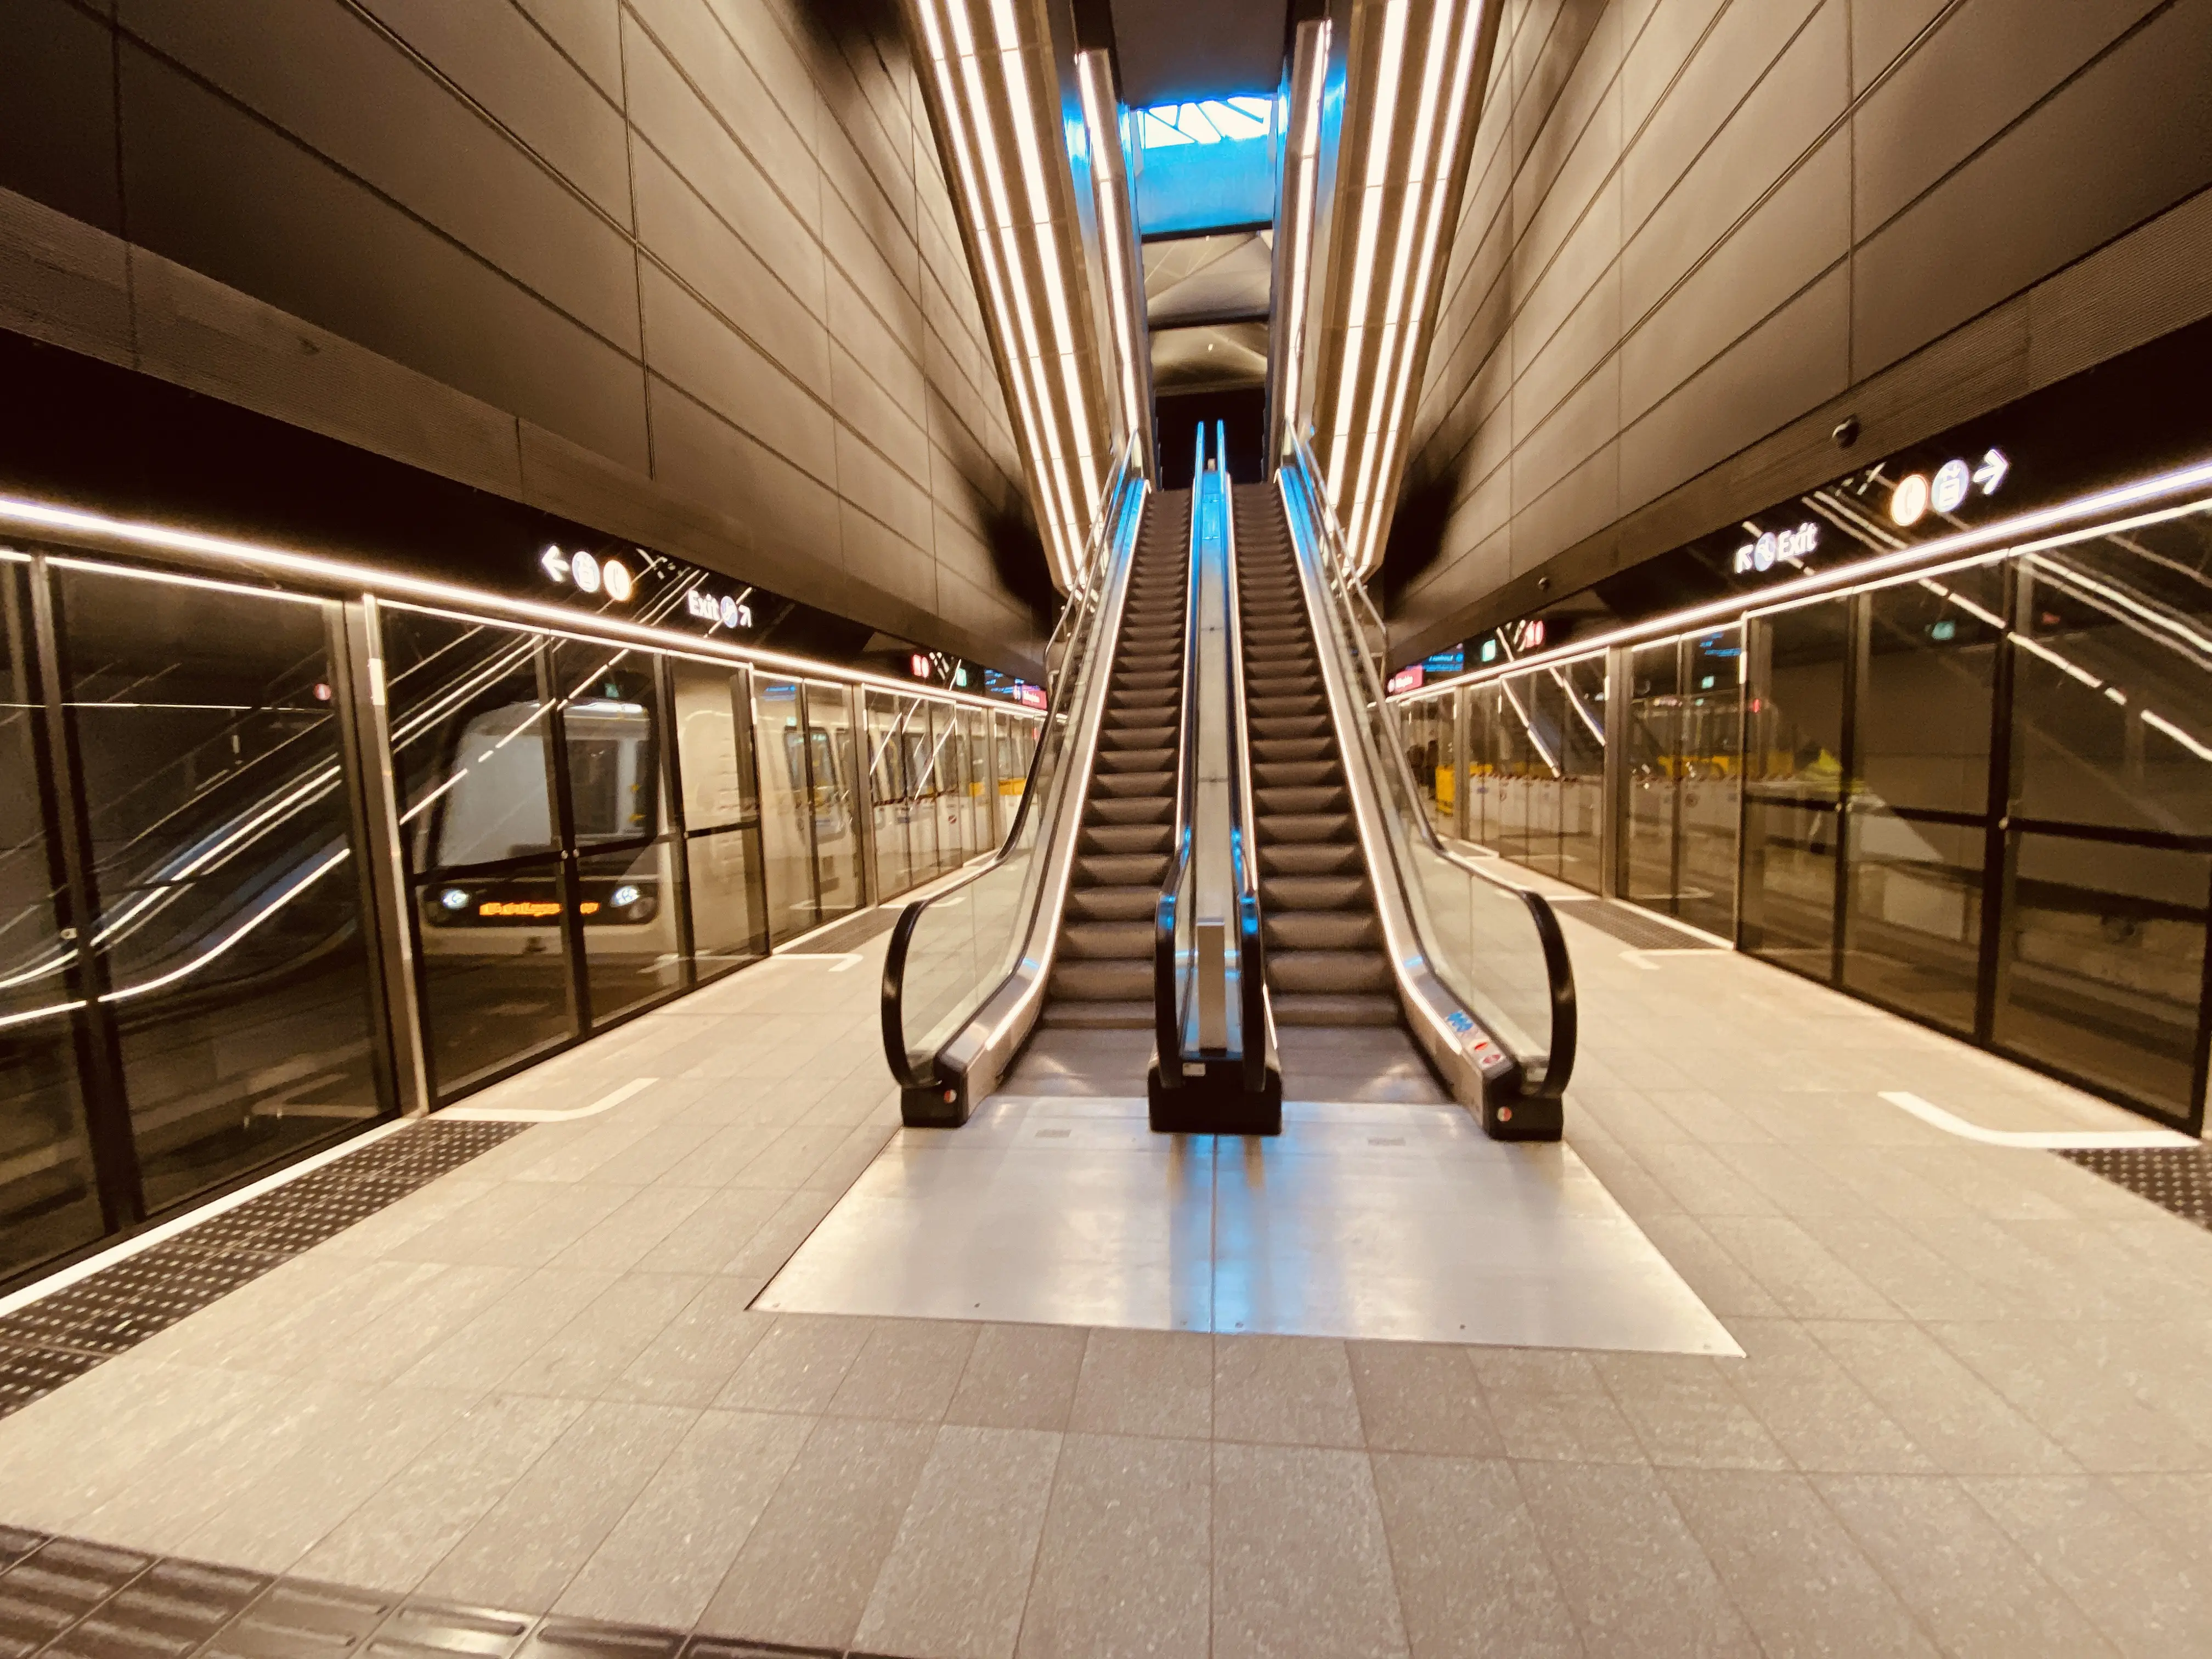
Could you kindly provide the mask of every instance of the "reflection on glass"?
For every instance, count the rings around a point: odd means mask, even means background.
[[[1844,679],[1850,628],[1849,601],[1835,599],[1753,620],[1749,632],[1751,700],[1747,713],[1741,943],[1746,949],[1824,978],[1830,975],[1835,917],[1836,835],[1843,781],[1841,757]]]
[[[938,826],[933,806],[934,781],[933,771],[928,709],[920,698],[904,699],[896,742],[901,752],[902,793],[898,820],[908,850],[910,883],[918,884],[933,879],[939,868]]]
[[[1680,845],[1674,915],[1723,939],[1735,932],[1741,802],[1741,629],[1731,628],[1684,641],[1685,684],[1680,733],[1677,833]]]
[[[1850,863],[1843,974],[1845,988],[1964,1035],[1974,1030],[1980,948],[1983,828],[1910,820],[1864,803],[1850,814]]]
[[[860,841],[856,819],[859,757],[851,723],[850,703],[846,688],[832,684],[807,682],[805,702],[820,921],[828,921],[860,907],[863,891]]]
[[[1410,702],[1399,707],[1400,725],[1405,735],[1408,766],[1437,835],[1449,838],[1457,835],[1455,814],[1456,768],[1453,738],[1454,695],[1449,692]]]
[[[959,713],[964,765],[962,790],[963,812],[969,855],[974,856],[991,851],[996,844],[989,788],[988,717],[984,710],[963,707]]]
[[[2204,516],[2194,515],[2023,560],[2018,574],[2021,630],[2014,655],[2014,810],[2015,816],[2188,836],[2212,835],[2212,530]]]
[[[674,701],[679,764],[686,828],[695,833],[750,823],[757,813],[750,748],[751,725],[746,671],[678,658],[668,661]]]
[[[1605,763],[1606,673],[1604,659],[1590,657],[1549,672],[1547,676],[1560,700],[1559,756],[1560,760],[1559,875],[1589,892],[1601,889]]]
[[[383,626],[394,763],[400,793],[403,839],[413,874],[428,1053],[436,1091],[444,1099],[578,1033],[564,923],[565,900],[546,738],[552,709],[540,681],[540,635],[389,608]]]
[[[912,702],[872,688],[865,693],[871,764],[872,814],[878,891],[886,897],[902,892],[912,884],[906,830],[908,787],[905,774],[902,733]]]
[[[584,853],[577,861],[577,888],[583,928],[591,1018],[596,1027],[682,987],[682,962],[673,906],[666,901],[673,890],[670,843],[662,837],[641,848]]]
[[[755,683],[756,750],[761,776],[764,872],[771,933],[775,940],[787,939],[814,926],[816,916],[813,877],[812,815],[807,808],[810,786],[798,684],[791,680],[767,679]]]
[[[1638,647],[1630,654],[1631,693],[1625,781],[1625,895],[1632,900],[1672,914],[1680,887],[1679,775],[1681,750],[1678,641]]]
[[[963,804],[965,762],[955,707],[948,703],[935,703],[930,711],[933,763],[931,775],[935,797],[940,870],[957,869],[969,856]]]
[[[2212,862],[2201,854],[2033,834],[2017,836],[2013,908],[2004,921],[1994,1036],[2000,1047],[2124,1094],[2180,1121],[2188,1118],[2203,988],[2205,913]]]
[[[554,647],[553,670],[562,698],[562,726],[570,823],[578,847],[635,841],[658,834],[665,820],[657,697],[652,658],[642,653],[575,641],[562,641]]]
[[[337,720],[325,606],[262,594],[75,569],[56,572],[68,706],[78,749],[98,896],[97,933],[119,1035],[132,1128],[148,1207],[153,1212],[354,1128],[383,1112],[373,1063],[370,978]]]
[[[73,1054],[69,1006],[72,991],[57,922],[52,864],[36,787],[38,707],[31,672],[24,568],[9,562],[0,572],[0,767],[17,785],[0,795],[0,1017],[15,1019],[0,1030],[0,1279],[98,1237],[103,1225]],[[19,1018],[47,1009],[44,1018]]]
[[[1468,752],[1464,763],[1467,814],[1466,834],[1470,841],[1495,851],[1501,848],[1498,710],[1503,695],[1494,684],[1464,691]]]
[[[687,843],[696,978],[702,981],[767,951],[766,919],[758,904],[762,884],[757,827],[696,835]]]
[[[1857,790],[1887,805],[1985,814],[1987,808],[1990,706],[2002,605],[2000,572],[1985,565],[1878,590],[1868,596],[1868,652],[1862,672],[1855,742]]]

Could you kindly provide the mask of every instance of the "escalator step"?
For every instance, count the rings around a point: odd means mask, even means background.
[[[1150,963],[1156,945],[1152,922],[1136,920],[1110,921],[1085,920],[1064,924],[1060,948],[1063,959],[1073,961],[1141,960]]]
[[[1338,843],[1269,844],[1262,831],[1259,863],[1264,877],[1292,878],[1358,875],[1364,893],[1364,866],[1361,850],[1356,842]]]
[[[1275,911],[1345,911],[1371,905],[1364,872],[1345,871],[1329,873],[1275,873],[1265,871],[1267,851],[1262,849],[1263,871],[1261,889],[1263,913]],[[1352,850],[1356,867],[1357,850]]]
[[[1269,952],[1266,966],[1270,984],[1289,993],[1358,994],[1389,992],[1393,984],[1388,958],[1379,951],[1291,950]]]
[[[1148,994],[1145,999],[1083,1000],[1059,999],[1055,991],[1054,1000],[1048,1000],[1038,1020],[1042,1026],[1065,1029],[1108,1029],[1150,1030],[1155,1020],[1153,1006]],[[1133,1084],[1141,1086],[1142,1078],[1137,1078]]]
[[[1271,1006],[1278,1025],[1300,1027],[1355,1027],[1395,1026],[1401,1022],[1401,1006],[1394,994],[1335,994],[1280,991],[1271,996]]]
[[[1263,845],[1304,842],[1352,844],[1355,833],[1352,818],[1348,811],[1326,812],[1269,813],[1257,826]]]
[[[1068,902],[1068,914],[1084,920],[1103,921],[1151,921],[1157,913],[1159,890],[1158,884],[1138,886],[1072,886]]]
[[[1153,988],[1153,966],[1149,950],[1142,960],[1081,961],[1062,960],[1055,963],[1048,988],[1053,999],[1084,1001],[1140,1001],[1149,1012]]]
[[[1257,813],[1268,819],[1281,814],[1303,815],[1323,813],[1343,814],[1349,811],[1350,802],[1347,791],[1340,784],[1299,787],[1261,787],[1255,789]]]
[[[1267,910],[1263,931],[1272,967],[1273,955],[1279,951],[1377,951],[1384,942],[1379,919],[1371,908],[1340,910]]]
[[[1174,832],[1171,823],[1164,822],[1153,823],[1087,823],[1081,834],[1080,848],[1083,852],[1116,855],[1154,853],[1165,856]]]

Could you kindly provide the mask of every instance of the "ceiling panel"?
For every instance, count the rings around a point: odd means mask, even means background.
[[[1287,0],[1110,0],[1123,100],[1136,107],[1240,93],[1272,93],[1279,82],[1286,34]]]

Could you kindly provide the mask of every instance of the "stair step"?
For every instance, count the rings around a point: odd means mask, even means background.
[[[1255,788],[1256,811],[1259,816],[1271,818],[1279,815],[1345,814],[1349,809],[1348,793],[1341,785],[1264,786]]]
[[[1322,994],[1286,991],[1271,994],[1270,1005],[1278,1026],[1337,1028],[1394,1026],[1402,1024],[1401,1010],[1395,995],[1370,994]]]
[[[1264,876],[1291,878],[1351,875],[1361,876],[1364,884],[1364,863],[1360,848],[1355,843],[1267,844],[1263,838],[1260,856],[1260,866]]]
[[[1294,950],[1268,952],[1266,969],[1271,987],[1287,993],[1312,992],[1333,994],[1385,993],[1394,988],[1388,959],[1380,951]]]
[[[1154,854],[1165,857],[1174,833],[1171,823],[1160,822],[1151,823],[1086,823],[1081,833],[1080,851],[1114,855]]]
[[[1086,1000],[1048,1000],[1038,1018],[1041,1026],[1060,1029],[1103,1029],[1151,1030],[1156,1021],[1154,1009],[1150,999]],[[1143,1080],[1141,1077],[1132,1079],[1133,1088],[1141,1089]]]
[[[1364,873],[1343,872],[1323,874],[1274,874],[1263,872],[1261,891],[1263,915],[1275,910],[1328,912],[1360,910],[1372,914],[1372,902]]]
[[[1067,908],[1068,915],[1086,921],[1141,921],[1149,924],[1157,915],[1160,884],[1156,884],[1125,886],[1071,886]]]
[[[1050,995],[1057,1000],[1139,1002],[1149,1007],[1153,988],[1153,966],[1148,957],[1146,960],[1056,961],[1048,986]]]
[[[1129,886],[1149,886],[1156,892],[1166,877],[1169,860],[1165,854],[1134,854],[1079,853],[1074,861],[1073,880],[1085,885],[1116,887]]]
[[[1152,922],[1133,920],[1109,921],[1085,920],[1063,925],[1060,947],[1062,959],[1073,961],[1140,960],[1149,963],[1154,955],[1154,930]]]
[[[1353,822],[1347,811],[1296,813],[1268,813],[1258,822],[1257,829],[1263,845],[1289,842],[1322,842],[1355,844]]]
[[[1265,909],[1263,930],[1272,969],[1273,956],[1279,951],[1374,951],[1381,949],[1383,940],[1380,921],[1370,908],[1336,910]]]

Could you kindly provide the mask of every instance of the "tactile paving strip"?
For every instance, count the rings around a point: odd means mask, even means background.
[[[1555,901],[1555,913],[1589,924],[1632,948],[1648,950],[1715,950],[1723,948],[1711,941],[1673,925],[1637,907],[1596,899]]]
[[[2060,1154],[2194,1224],[2212,1231],[2212,1148],[2201,1146],[2190,1147],[2067,1150]]]
[[[0,1528],[0,1659],[842,1659],[836,1650],[759,1644],[664,1629],[508,1612],[284,1578]]]
[[[0,1318],[0,1417],[17,1410],[452,1170],[520,1133],[527,1124],[430,1120],[408,1126]],[[11,1659],[15,1650],[0,1632],[0,1659]]]

